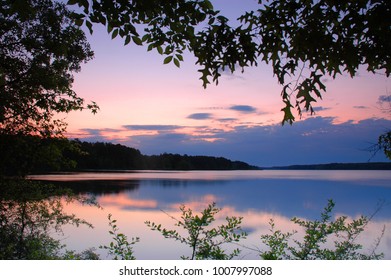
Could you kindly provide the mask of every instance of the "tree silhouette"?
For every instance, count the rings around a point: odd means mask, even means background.
[[[84,100],[78,96],[72,89],[73,78],[72,73],[79,71],[81,64],[91,59],[93,54],[83,32],[74,22],[71,12],[67,10],[64,4],[48,0],[23,0],[15,1],[7,0],[1,2],[0,11],[0,20],[1,24],[0,39],[0,132],[4,134],[39,134],[43,136],[49,136],[61,133],[65,127],[65,122],[55,119],[55,114],[62,112],[68,113],[73,110],[80,110],[84,108]],[[99,108],[93,103],[86,106],[95,112]]]

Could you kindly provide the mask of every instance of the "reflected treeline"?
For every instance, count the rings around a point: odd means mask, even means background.
[[[141,186],[158,186],[164,188],[178,188],[199,187],[206,187],[208,188],[213,186],[220,185],[228,184],[228,180],[210,180],[184,179],[156,179],[152,180],[141,180],[140,182]]]
[[[60,241],[51,237],[52,232],[62,232],[62,227],[69,224],[77,226],[82,225],[93,226],[85,220],[79,218],[74,214],[69,214],[64,211],[64,204],[76,201],[86,204],[91,204],[97,206],[97,204],[87,196],[80,196],[72,194],[69,190],[57,187],[50,184],[20,179],[7,179],[3,178],[0,182],[0,259],[57,259],[68,258],[67,253],[62,252],[63,246]]]
[[[80,181],[51,181],[50,183],[55,185],[59,187],[70,189],[73,193],[78,194],[92,194],[98,196],[108,194],[118,194],[127,191],[127,192],[137,190],[140,186],[140,181],[138,180],[93,180],[82,180]]]
[[[210,188],[212,186],[228,184],[228,181],[224,180],[217,180],[173,179],[133,179],[131,180],[80,180],[58,181],[49,181],[50,183],[59,187],[70,189],[74,194],[92,194],[96,196],[108,194],[119,194],[123,192],[131,192],[139,189],[144,186],[148,186],[171,189],[194,187],[194,186]],[[49,182],[47,181],[39,181],[42,182]]]

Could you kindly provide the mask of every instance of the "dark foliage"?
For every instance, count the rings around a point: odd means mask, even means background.
[[[193,156],[165,153],[160,155],[152,156],[143,155],[139,150],[118,144],[98,142],[94,143],[86,142],[82,142],[78,140],[69,140],[65,138],[43,138],[38,136],[8,135],[0,134],[0,149],[1,153],[0,162],[0,176],[24,176],[31,174],[80,170],[248,170],[258,168],[239,161],[232,161],[221,157],[199,156]]]
[[[374,246],[368,253],[363,250],[363,245],[359,242],[358,238],[376,213],[380,210],[382,205],[379,205],[374,214],[369,217],[365,216],[349,221],[348,216],[340,216],[333,219],[332,214],[335,204],[331,199],[324,209],[319,220],[305,220],[295,217],[291,219],[293,223],[300,226],[304,232],[304,237],[300,240],[291,238],[298,232],[294,231],[285,233],[275,228],[274,220],[270,220],[270,234],[265,234],[261,236],[262,243],[268,246],[268,251],[262,251],[260,255],[263,259],[274,260],[288,259],[293,260],[374,260],[381,259],[385,256],[376,252],[382,237],[384,235],[385,227],[381,230],[380,235],[375,241]]]
[[[81,65],[91,59],[93,55],[84,33],[74,22],[72,14],[65,5],[56,1],[46,0],[21,0],[17,1],[5,0],[0,3],[0,124],[0,133],[17,134],[40,134],[46,136],[55,135],[64,131],[66,124],[55,115],[59,113],[67,113],[74,110],[83,110],[85,101],[72,90],[73,78],[73,73],[80,71]],[[93,103],[86,106],[94,112],[99,108]]]
[[[69,154],[78,154],[77,146],[65,138],[42,138],[37,136],[25,135],[14,135],[0,134],[0,151],[1,155],[0,160],[0,176],[20,176],[22,177],[32,173],[43,173],[71,169],[76,167],[76,162],[68,157],[66,156]]]
[[[37,182],[27,180],[15,179],[10,180],[3,178],[0,182],[0,259],[55,259],[62,258],[61,250],[64,247],[59,240],[54,239],[51,234],[55,232],[61,233],[64,225],[71,224],[76,226],[85,225],[92,227],[89,223],[73,214],[69,214],[64,211],[64,205],[69,202],[74,201],[78,201],[82,203],[95,203],[87,197],[74,195],[68,190]]]
[[[142,155],[140,151],[136,149],[127,147],[119,144],[103,143],[100,142],[94,143],[75,141],[83,153],[71,158],[77,162],[77,169],[99,169],[114,170],[118,169],[127,170],[244,170],[253,169],[257,168],[246,163],[238,161],[232,161],[222,157],[200,156],[192,156],[166,153],[152,156]]]
[[[194,214],[193,210],[182,205],[180,209],[182,213],[180,219],[170,216],[175,222],[175,226],[183,229],[186,234],[182,236],[182,231],[173,230],[162,228],[162,225],[147,220],[145,224],[152,230],[160,232],[166,238],[175,240],[187,245],[191,250],[190,256],[181,256],[182,259],[201,260],[201,259],[228,260],[238,256],[241,251],[237,248],[230,252],[223,248],[225,244],[236,243],[247,237],[247,233],[241,229],[242,217],[226,217],[226,223],[212,228],[212,224],[216,221],[216,216],[222,209],[217,208],[215,202],[209,205],[199,214]]]

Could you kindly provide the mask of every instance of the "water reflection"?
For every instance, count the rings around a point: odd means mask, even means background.
[[[103,196],[109,194],[119,194],[125,192],[130,192],[135,189],[139,188],[140,182],[136,180],[134,181],[118,181],[112,180],[108,181],[104,180],[85,180],[81,181],[52,181],[51,183],[59,186],[64,188],[68,188],[72,190],[76,194],[92,194],[96,196]]]
[[[112,213],[119,226],[128,236],[141,236],[141,241],[136,247],[136,257],[140,259],[177,259],[181,255],[186,255],[187,248],[161,237],[155,232],[150,231],[143,223],[147,220],[155,221],[169,228],[175,223],[168,215],[179,217],[179,205],[184,204],[196,211],[200,211],[210,203],[215,202],[223,209],[219,216],[219,222],[223,223],[225,216],[244,216],[243,226],[249,234],[245,246],[257,248],[261,246],[259,237],[268,231],[270,218],[274,219],[277,227],[284,231],[292,230],[291,217],[295,216],[312,219],[319,218],[319,214],[327,204],[327,200],[332,198],[336,202],[335,215],[345,215],[353,219],[362,214],[371,215],[378,202],[383,200],[387,202],[368,227],[362,237],[369,249],[379,235],[383,225],[387,226],[380,250],[386,254],[386,258],[391,259],[391,190],[390,185],[391,177],[389,172],[365,171],[333,171],[325,172],[303,171],[297,172],[285,171],[262,173],[250,172],[178,172],[115,174],[100,174],[92,181],[93,174],[77,176],[56,177],[57,183],[70,187],[78,192],[95,194],[103,210],[86,208],[76,205],[69,206],[71,211],[92,222],[96,228],[92,231],[87,229],[70,229],[65,242],[69,245],[84,248],[108,243],[107,213]],[[243,258],[257,258],[257,253],[247,249]]]
[[[171,240],[165,239],[157,232],[149,230],[144,223],[146,221],[153,221],[162,224],[164,227],[173,229],[175,221],[169,216],[180,218],[180,213],[176,205],[172,205],[171,210],[162,211],[158,209],[149,208],[128,210],[126,207],[119,208],[117,204],[110,203],[103,203],[104,210],[95,211],[97,209],[74,205],[69,209],[75,212],[80,216],[91,222],[95,227],[94,229],[82,228],[68,228],[66,232],[66,239],[63,241],[72,249],[81,250],[91,247],[97,247],[98,245],[107,244],[111,241],[108,233],[107,214],[113,212],[114,218],[118,220],[118,225],[122,232],[131,237],[140,237],[141,241],[135,245],[135,256],[139,259],[178,259],[182,255],[190,255],[190,249],[179,243]],[[273,212],[259,211],[254,209],[245,211],[240,211],[232,206],[225,206],[216,218],[215,225],[224,224],[226,216],[240,216],[244,217],[242,226],[245,231],[249,233],[248,238],[241,242],[242,248],[241,257],[245,259],[259,259],[257,251],[267,248],[260,241],[260,236],[269,232],[269,222],[272,217],[277,228],[285,232],[291,231],[297,229],[290,220],[291,216],[286,216]],[[364,253],[371,253],[375,239],[380,236],[382,227],[386,225],[386,232],[378,249],[378,252],[385,252],[385,259],[391,259],[391,236],[390,232],[391,224],[391,219],[376,219],[368,225],[358,241],[365,246]],[[192,201],[189,206],[196,211],[202,210],[210,201],[210,197],[205,197],[205,201]],[[107,257],[105,252],[97,250],[103,258]],[[349,220],[359,218],[356,216],[348,216]],[[301,239],[302,234],[299,232],[296,236],[297,239]],[[336,212],[337,216],[345,213]]]

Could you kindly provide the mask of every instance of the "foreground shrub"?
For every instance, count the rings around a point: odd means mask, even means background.
[[[287,259],[310,260],[312,259],[325,260],[352,260],[356,259],[361,260],[376,259],[380,259],[384,256],[375,252],[384,233],[384,227],[380,236],[376,241],[374,248],[371,252],[366,254],[362,252],[363,245],[358,242],[358,238],[370,221],[372,217],[361,216],[359,219],[348,222],[347,217],[343,216],[336,218],[333,222],[331,214],[335,205],[333,201],[329,200],[328,204],[321,214],[321,219],[312,221],[310,220],[303,220],[295,217],[290,220],[304,229],[304,235],[303,240],[291,239],[297,232],[295,231],[284,233],[279,230],[276,230],[275,225],[273,220],[270,221],[271,233],[263,235],[261,237],[262,242],[268,246],[270,250],[262,251],[259,255],[264,259],[272,260]]]
[[[176,230],[169,230],[162,228],[162,224],[156,224],[147,220],[146,225],[152,229],[160,232],[164,237],[176,240],[187,245],[191,248],[191,256],[181,256],[182,259],[187,259],[196,260],[205,259],[226,260],[231,259],[240,254],[240,249],[234,249],[231,253],[227,253],[223,248],[223,245],[239,241],[247,236],[247,235],[241,228],[242,217],[226,217],[226,224],[220,225],[216,227],[212,228],[211,225],[215,220],[215,216],[221,209],[216,207],[215,203],[212,203],[199,214],[201,215],[195,215],[191,209],[185,207],[184,205],[180,207],[182,213],[180,219],[171,216],[172,219],[176,221],[175,226],[176,226],[186,231],[187,235],[183,236]]]
[[[84,220],[79,218],[74,214],[65,213],[63,208],[65,203],[76,201],[84,203],[94,203],[93,201],[89,201],[86,197],[73,195],[68,190],[60,189],[51,185],[45,184],[38,182],[21,179],[6,179],[2,178],[0,185],[0,259],[58,259],[64,257],[61,252],[64,247],[60,242],[52,237],[52,233],[56,232],[61,234],[63,225],[71,224],[76,226],[85,225],[92,228],[92,225]]]
[[[110,229],[109,234],[111,235],[112,239],[109,245],[103,245],[99,248],[108,250],[108,254],[112,256],[114,260],[134,260],[136,259],[134,255],[133,246],[135,244],[141,240],[137,237],[133,238],[129,242],[127,236],[119,231],[117,224],[116,225],[117,220],[113,220],[111,214],[109,214],[108,217]]]

